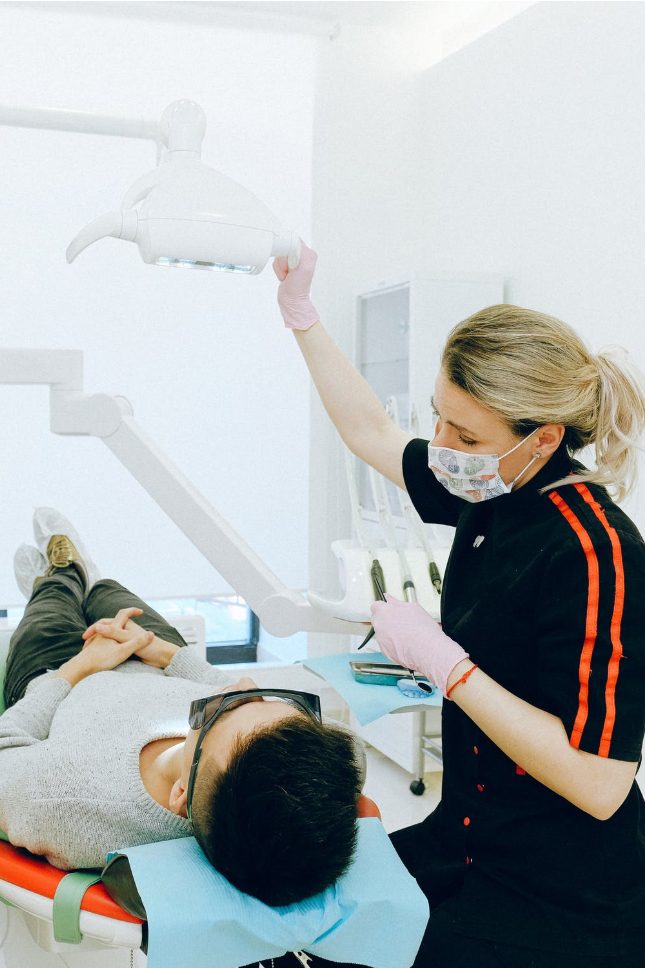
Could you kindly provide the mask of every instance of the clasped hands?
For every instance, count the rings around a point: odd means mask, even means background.
[[[73,686],[88,676],[98,672],[112,670],[136,654],[146,664],[159,668],[165,668],[169,663],[178,649],[177,645],[166,642],[132,621],[133,616],[144,614],[140,608],[133,607],[119,610],[115,617],[98,620],[83,633],[84,644],[80,652],[61,666],[55,675],[65,679]]]
[[[372,622],[377,640],[382,651],[388,658],[406,668],[424,675],[446,695],[450,673],[461,661],[468,658],[468,654],[462,647],[443,632],[440,626],[420,604],[403,602],[386,592],[385,601],[374,602],[371,606]]]
[[[82,652],[108,652],[115,657],[124,656],[114,665],[119,664],[134,655],[147,664],[159,668],[165,668],[178,649],[177,645],[162,640],[152,632],[143,628],[132,620],[134,616],[143,614],[142,608],[130,607],[119,610],[115,617],[101,619],[89,626],[81,637],[85,642]]]

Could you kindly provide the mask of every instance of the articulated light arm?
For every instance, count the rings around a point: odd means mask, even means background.
[[[81,391],[83,384],[83,355],[81,351],[69,350],[46,350],[2,349],[0,353],[0,384],[29,385],[50,385],[52,390],[69,391]]]
[[[311,631],[362,634],[362,626],[337,619],[315,608],[299,593],[285,586],[173,463],[138,426],[132,415],[132,409],[127,399],[103,394],[88,395],[83,393],[82,353],[78,351],[2,350],[0,354],[0,384],[44,384],[50,386],[50,426],[53,433],[69,435],[98,436],[214,567],[247,602],[271,635],[286,636],[301,630]]]
[[[201,107],[184,99],[168,105],[159,121],[102,116],[76,111],[0,106],[0,125],[56,130],[151,140],[156,144],[158,168],[138,179],[127,194],[121,209],[95,220],[80,233],[68,249],[68,262],[96,240],[108,236],[136,242],[145,262],[259,273],[271,256],[287,256],[292,269],[299,261],[300,245],[297,234],[285,231],[266,207],[241,186],[203,165],[198,159],[207,121]],[[127,399],[100,394],[83,394],[83,364],[81,351],[1,350],[0,355],[0,384],[42,384],[50,386],[51,430],[59,434],[99,436],[138,481],[220,573],[247,601],[270,633],[286,636],[300,630],[360,634],[361,628],[324,613],[283,584],[172,463],[137,426]],[[199,181],[199,191],[193,192],[194,180]]]
[[[93,134],[151,140],[158,144],[161,137],[160,127],[158,121],[107,116],[71,110],[44,109],[25,107],[15,107],[0,105],[0,125]]]

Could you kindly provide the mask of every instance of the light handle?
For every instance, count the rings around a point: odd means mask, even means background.
[[[298,266],[301,255],[301,241],[297,234],[293,232],[286,232],[275,237],[271,251],[271,257],[286,257],[289,270],[294,270]]]
[[[128,210],[115,211],[99,216],[78,233],[66,250],[66,259],[69,264],[86,248],[102,238],[111,237],[132,241],[136,240],[138,225],[138,216],[135,209],[126,209]]]

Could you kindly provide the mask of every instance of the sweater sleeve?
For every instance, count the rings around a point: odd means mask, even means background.
[[[64,700],[71,690],[70,684],[64,678],[45,675],[31,685],[23,698],[0,715],[0,775],[4,774],[4,762],[7,751],[22,747],[28,747],[47,739],[53,717],[60,703]]]
[[[235,682],[235,678],[216,667],[211,665],[205,660],[196,655],[188,646],[179,649],[169,664],[164,670],[165,675],[189,680],[197,682],[211,684],[218,689]]]
[[[23,799],[16,798],[15,791],[22,779],[33,771],[34,754],[48,738],[52,720],[59,705],[71,691],[71,685],[60,677],[45,675],[32,683],[23,698],[0,716],[0,827],[12,840],[15,821],[31,814]]]

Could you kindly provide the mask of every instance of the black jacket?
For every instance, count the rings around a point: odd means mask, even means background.
[[[427,441],[415,439],[404,450],[403,468],[407,491],[424,521],[455,525],[456,532],[442,593],[442,627],[490,677],[522,699],[561,718],[573,747],[593,754],[636,762],[640,760],[645,725],[645,545],[635,526],[599,486],[568,483],[540,494],[540,489],[567,474],[574,465],[563,446],[528,484],[506,495],[473,505],[446,492],[427,466]],[[549,951],[617,955],[645,951],[645,801],[636,783],[612,818],[600,822],[532,778],[496,747],[454,702],[446,701],[443,708],[443,790],[441,803],[414,835],[414,857],[402,855],[434,906],[451,897],[455,931],[471,936]]]

